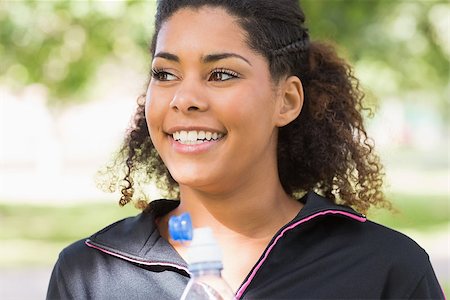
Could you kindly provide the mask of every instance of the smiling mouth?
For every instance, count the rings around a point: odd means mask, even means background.
[[[221,139],[225,136],[225,134],[217,132],[203,131],[195,131],[191,130],[193,131],[177,131],[172,134],[173,139],[178,142],[185,145],[194,145],[212,141],[217,141]]]

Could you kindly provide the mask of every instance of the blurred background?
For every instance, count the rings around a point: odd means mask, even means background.
[[[44,298],[51,270],[60,250],[72,242],[87,236],[116,220],[139,212],[131,206],[123,208],[118,207],[119,194],[106,194],[95,187],[95,173],[110,160],[119,145],[136,106],[136,99],[144,90],[149,71],[150,58],[147,48],[153,29],[154,1],[4,1],[0,1],[0,299],[33,299]],[[373,210],[368,217],[409,235],[427,250],[443,288],[449,294],[450,234],[449,199],[450,5],[448,1],[302,0],[313,39],[324,39],[336,44],[340,53],[352,63],[366,93],[366,105],[375,111],[374,118],[367,118],[367,126],[385,166],[386,176],[386,192],[396,208],[396,213]]]

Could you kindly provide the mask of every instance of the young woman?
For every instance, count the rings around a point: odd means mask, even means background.
[[[185,258],[186,247],[169,239],[167,224],[170,216],[190,212],[194,227],[210,226],[223,251],[224,277],[236,294],[236,299],[317,299],[444,298],[426,253],[406,236],[366,220],[364,214],[371,205],[387,206],[382,191],[381,167],[366,134],[361,114],[362,95],[348,65],[327,45],[310,41],[303,13],[295,0],[161,0],[158,5],[152,46],[152,73],[146,93],[140,99],[133,126],[126,139],[122,152],[126,169],[125,182],[120,203],[124,205],[132,200],[135,182],[142,172],[178,200],[159,200],[146,204],[143,214],[117,222],[84,240],[71,245],[62,252],[53,272],[47,298],[152,299],[178,299],[189,279]]]

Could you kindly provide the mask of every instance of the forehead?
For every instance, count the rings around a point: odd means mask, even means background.
[[[252,52],[246,41],[246,33],[239,25],[236,18],[228,13],[225,9],[216,7],[202,7],[197,9],[187,8],[180,9],[163,23],[159,32],[156,44],[156,53],[160,51],[181,52],[200,52],[204,53],[222,51],[226,50],[229,51]]]

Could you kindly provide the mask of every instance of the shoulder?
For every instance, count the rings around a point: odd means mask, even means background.
[[[138,252],[148,238],[153,233],[143,229],[149,224],[152,224],[153,216],[143,213],[136,216],[123,219],[109,225],[89,237],[77,241],[64,248],[60,253],[53,272],[52,281],[77,286],[85,281],[86,273],[91,277],[100,276],[107,269],[115,268],[123,262],[106,253],[98,250],[87,244],[91,241],[108,249],[116,253],[123,251]]]
[[[154,218],[152,214],[146,213],[142,213],[135,216],[119,220],[111,224],[96,232],[90,236],[75,242],[66,247],[61,251],[59,259],[61,262],[80,261],[88,261],[93,258],[99,253],[86,245],[87,241],[91,241],[95,243],[100,244],[112,249],[118,249],[133,253],[139,251],[144,243],[146,243],[151,235],[155,233],[156,228],[154,224]]]
[[[367,221],[361,225],[366,236],[360,238],[365,250],[368,254],[367,258],[373,262],[373,269],[378,271],[372,273],[378,273],[385,276],[384,285],[384,291],[385,295],[395,295],[399,298],[424,298],[443,299],[439,285],[428,255],[426,251],[412,239],[406,235],[402,233],[371,221]]]
[[[82,239],[75,242],[66,247],[60,252],[59,257],[57,262],[57,266],[62,270],[66,270],[67,269],[72,270],[83,269],[85,265],[88,266],[93,261],[95,252],[90,250],[85,244],[86,239]]]
[[[88,261],[102,255],[102,253],[92,248],[100,247],[105,250],[105,254],[109,251],[122,255],[126,255],[132,257],[139,257],[156,243],[161,237],[156,225],[156,219],[179,205],[179,201],[160,199],[151,202],[148,208],[140,214],[117,221],[107,226],[85,239],[76,242],[70,245],[63,250],[60,255],[59,261],[63,262],[76,261],[81,259]]]
[[[369,220],[361,224],[363,234],[360,238],[365,245],[381,253],[389,253],[390,256],[401,262],[405,260],[409,261],[411,260],[415,261],[428,260],[428,255],[424,249],[408,236],[398,231]]]
[[[383,263],[392,267],[397,267],[414,272],[424,271],[429,263],[429,257],[425,250],[412,239],[408,236],[398,231],[369,220],[362,222],[339,222],[337,230],[341,233],[341,237],[346,235],[345,239],[347,244],[351,244],[350,248],[355,252],[364,253],[368,258],[375,259],[378,263]]]
[[[429,261],[429,257],[425,250],[412,239],[406,235],[398,231],[369,220],[356,220],[338,215],[334,215],[327,218],[323,218],[318,222],[312,224],[311,233],[317,239],[321,241],[325,239],[327,247],[334,247],[335,250],[350,256],[370,259],[371,261],[383,264],[387,267],[397,267],[414,272],[424,271],[428,267]]]
[[[348,259],[357,260],[367,266],[375,266],[388,272],[398,272],[416,274],[423,274],[429,267],[429,257],[425,250],[412,239],[406,235],[398,231],[369,220],[363,219],[355,219],[336,214],[324,217],[311,224],[310,233],[319,244],[326,249],[330,249]]]
[[[360,230],[355,236],[355,240],[359,246],[355,248],[365,255],[367,260],[377,269],[382,270],[386,277],[387,281],[397,285],[419,282],[424,275],[431,267],[429,257],[425,250],[412,239],[406,235],[400,232],[371,221],[367,221],[360,224]]]
[[[308,193],[303,200],[305,204],[303,215],[303,219],[311,219],[310,226],[309,236],[315,240],[326,249],[333,249],[344,256],[358,258],[362,260],[370,258],[371,261],[380,263],[390,268],[396,266],[403,267],[407,270],[417,271],[426,269],[429,263],[428,254],[414,240],[400,232],[366,219],[364,215],[359,214],[349,207],[332,203],[330,200],[314,193]],[[321,215],[321,217],[312,218],[312,216]]]
[[[137,216],[124,219],[116,222],[106,227],[93,235],[88,239],[82,239],[73,243],[62,250],[54,267],[49,284],[47,295],[47,299],[71,299],[102,298],[102,293],[105,293],[119,283],[116,278],[108,275],[112,273],[122,276],[130,276],[126,266],[127,262],[101,251],[87,245],[88,241],[92,239],[96,239],[102,241],[112,247],[114,245],[126,247],[129,240],[128,236],[133,234],[141,228],[149,217],[141,214]]]
[[[319,242],[322,250],[332,257],[335,262],[339,262],[336,267],[340,270],[345,267],[345,276],[362,287],[370,284],[372,290],[381,292],[379,297],[386,298],[390,296],[403,299],[412,294],[424,279],[435,285],[436,281],[428,255],[425,250],[412,239],[403,233],[368,220],[364,222],[355,221],[347,218],[332,217],[324,220],[313,229],[324,233],[319,236],[324,240]],[[328,253],[332,251],[332,256]]]

